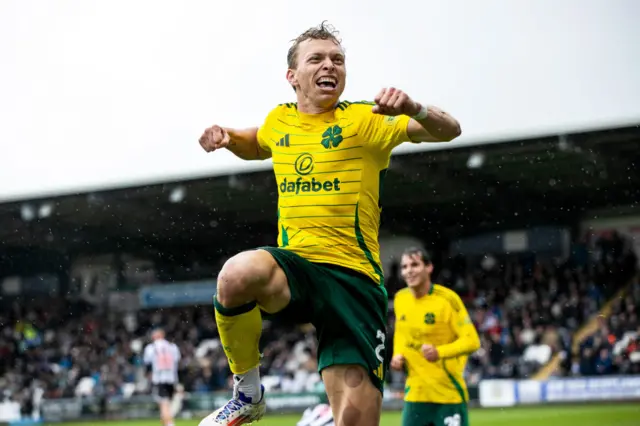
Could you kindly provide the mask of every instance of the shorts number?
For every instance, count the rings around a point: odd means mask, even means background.
[[[384,362],[383,352],[385,349],[385,341],[386,337],[384,333],[380,330],[377,330],[376,338],[380,340],[381,342],[380,344],[376,346],[375,351],[376,358],[377,358],[380,363]]]
[[[447,417],[444,420],[444,425],[447,426],[460,426],[461,424],[461,417],[459,414],[455,414],[455,415]]]

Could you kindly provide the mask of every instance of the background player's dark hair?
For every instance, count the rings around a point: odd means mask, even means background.
[[[332,25],[325,23],[328,21],[323,21],[319,26],[310,28],[297,37],[296,39],[292,40],[293,44],[288,51],[287,58],[288,67],[293,69],[297,67],[297,53],[299,44],[307,40],[333,40],[337,45],[341,45],[341,41],[338,37],[338,32]]]
[[[402,255],[412,256],[418,254],[421,259],[425,265],[428,265],[432,263],[431,258],[427,251],[425,249],[418,247],[409,247],[403,251]]]

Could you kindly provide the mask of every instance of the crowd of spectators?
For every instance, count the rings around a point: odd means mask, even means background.
[[[640,283],[636,277],[627,293],[614,300],[611,307],[612,311],[609,316],[596,319],[598,324],[593,334],[587,336],[584,340],[574,342],[570,350],[563,353],[563,362],[560,374],[568,376],[586,376],[632,374],[640,374],[640,323],[637,318],[640,311]]]
[[[42,390],[44,398],[66,398],[96,396],[127,396],[150,393],[151,385],[142,362],[142,349],[149,340],[149,331],[156,326],[162,326],[167,332],[168,337],[178,345],[181,351],[180,376],[182,387],[189,392],[205,392],[229,389],[231,374],[220,344],[211,306],[150,310],[144,310],[124,315],[119,313],[96,315],[87,304],[73,304],[60,299],[37,306],[25,307],[16,303],[10,310],[0,313],[0,388],[3,392],[0,397],[22,402],[28,411],[29,402],[35,389]],[[321,380],[316,371],[314,331],[310,326],[290,327],[264,322],[261,373],[266,376],[265,385],[287,391],[313,390]]]
[[[586,258],[582,246],[577,245],[568,259],[540,258],[530,254],[510,257],[486,255],[479,259],[451,258],[439,266],[434,281],[452,288],[461,295],[481,336],[482,347],[469,358],[467,380],[473,385],[483,378],[529,377],[557,353],[564,358],[560,375],[586,375],[640,373],[640,332],[637,315],[640,299],[640,287],[637,280],[625,296],[614,301],[611,316],[590,336],[578,345],[572,337],[578,328],[597,313],[609,299],[631,279],[636,269],[636,258],[627,241],[614,234],[600,238]],[[18,303],[0,312],[0,385],[5,397],[24,402],[27,411],[36,388],[46,398],[129,395],[149,393],[150,384],[141,361],[141,352],[152,326],[164,326],[170,339],[178,343],[183,356],[180,367],[181,384],[188,393],[208,392],[229,388],[231,375],[219,341],[211,306],[140,311],[123,315],[119,313],[97,313],[88,305],[61,298],[26,304]],[[309,326],[294,326],[265,322],[262,343],[262,372],[267,388],[292,392],[311,391],[322,385],[317,369],[314,329]],[[386,283],[392,300],[394,293],[404,285],[399,279],[396,265],[390,269]],[[401,385],[402,376],[391,374],[390,386]],[[389,330],[393,332],[393,318],[391,314]]]
[[[605,370],[596,366],[600,361],[593,355],[594,351],[605,358],[610,357],[617,338],[627,342],[635,335],[626,333],[636,331],[638,300],[630,296],[625,299],[613,298],[633,279],[632,289],[637,288],[637,258],[630,240],[615,233],[600,235],[590,249],[587,241],[574,245],[572,255],[568,258],[531,263],[529,259],[504,269],[502,284],[484,294],[478,293],[474,299],[466,299],[474,307],[474,320],[481,334],[482,348],[471,356],[469,364],[469,381],[476,382],[482,378],[507,378],[530,377],[556,354],[563,360],[559,368],[550,373],[554,376],[577,376],[624,373],[638,370],[637,358],[626,356],[622,351],[622,346],[618,346],[618,357],[611,358],[611,368]],[[615,309],[609,320],[615,324],[615,339],[607,326],[596,327],[595,335],[587,335],[585,342],[575,341],[576,331],[590,320],[598,317],[598,313],[611,298]],[[610,346],[600,344],[597,335],[605,335]],[[588,365],[592,363],[595,368],[579,370],[575,365]],[[583,348],[572,356],[574,347]],[[532,265],[528,269],[522,265]],[[603,350],[609,350],[609,356]]]

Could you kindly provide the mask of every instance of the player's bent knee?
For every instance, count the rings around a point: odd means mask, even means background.
[[[219,274],[217,281],[217,299],[224,307],[233,307],[260,300],[264,294],[276,293],[278,289],[273,287],[282,287],[281,283],[274,281],[274,277],[277,273],[279,268],[272,256],[267,251],[256,250],[239,253],[226,261]]]
[[[239,305],[255,301],[255,292],[261,286],[267,284],[270,274],[269,265],[266,265],[260,254],[255,251],[241,252],[227,260],[223,266],[218,276],[217,283],[217,299],[223,306],[228,307]]]

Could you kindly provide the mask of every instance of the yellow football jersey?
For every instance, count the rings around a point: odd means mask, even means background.
[[[454,404],[468,401],[468,393],[463,374],[468,356],[480,347],[480,339],[461,299],[455,292],[439,285],[433,284],[429,293],[421,298],[416,298],[409,288],[401,289],[395,296],[394,305],[396,320],[394,339],[394,355],[400,354],[404,355],[408,374],[405,389],[405,400],[410,402],[447,403]],[[422,344],[431,344],[437,347],[440,358],[437,362],[428,362],[421,353]]]
[[[334,111],[313,115],[300,112],[295,103],[282,104],[272,110],[258,132],[258,141],[262,148],[270,152],[278,188],[278,245],[294,252],[312,262],[334,264],[366,274],[378,284],[384,282],[379,253],[378,235],[381,209],[380,200],[382,188],[392,149],[404,141],[408,141],[407,128],[410,118],[406,116],[389,117],[372,113],[373,102],[345,102],[338,103]]]

